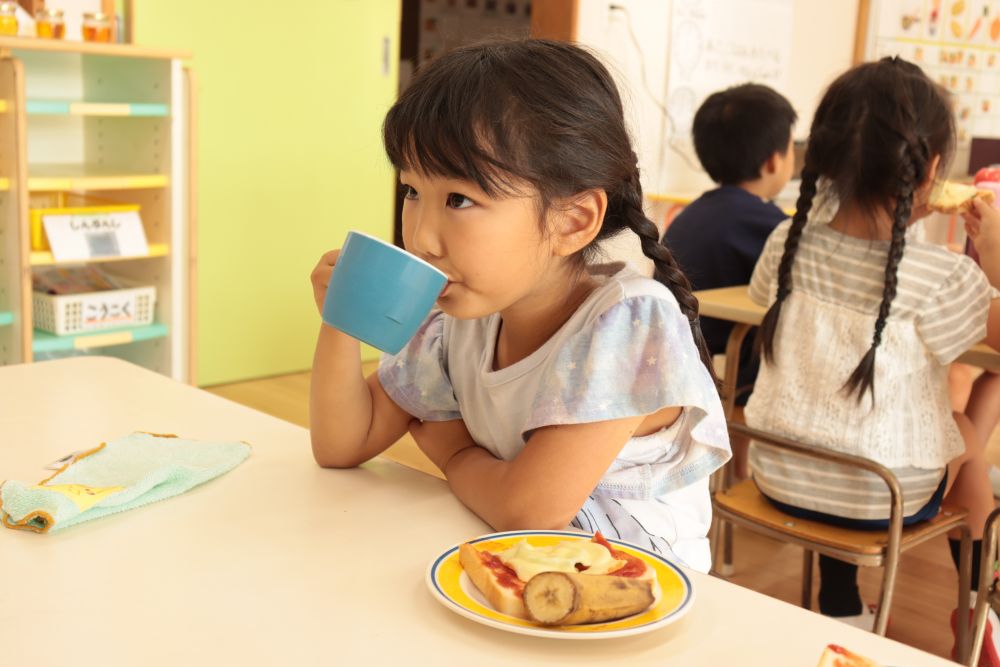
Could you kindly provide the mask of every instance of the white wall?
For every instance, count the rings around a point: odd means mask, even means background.
[[[671,0],[579,0],[578,41],[599,51],[620,83],[626,108],[626,113],[638,154],[644,190],[647,194],[668,192],[696,194],[714,186],[695,160],[671,148],[665,140],[669,127],[662,109],[667,93]],[[793,4],[793,34],[775,34],[773,38],[791,40],[791,66],[788,75],[788,89],[779,91],[788,97],[801,118],[794,132],[797,138],[806,138],[814,109],[829,82],[852,64],[858,2],[846,0],[790,0]],[[631,235],[624,235],[605,246],[610,257],[627,261],[649,273],[652,265],[643,256],[637,240]],[[662,227],[667,205],[647,203],[648,214]],[[610,9],[612,5],[623,6],[628,12]],[[629,32],[630,22],[638,47],[634,44]],[[640,62],[645,66],[645,85]]]
[[[712,185],[697,164],[693,165],[665,147],[662,138],[668,129],[659,106],[666,98],[668,62],[671,0],[580,0],[578,41],[598,50],[612,69],[618,71],[623,94],[630,103],[629,112],[647,192],[683,191],[688,192],[700,191]],[[773,38],[791,40],[792,58],[787,90],[780,91],[789,98],[801,118],[794,134],[799,138],[806,137],[814,108],[827,84],[837,75],[852,64],[857,4],[846,0],[790,0],[793,4],[793,34],[775,34]],[[638,43],[645,56],[646,78],[656,101],[643,88],[638,53],[629,36],[626,14],[609,9],[612,4],[627,8]]]

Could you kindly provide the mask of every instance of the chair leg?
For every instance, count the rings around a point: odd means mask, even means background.
[[[961,534],[958,581],[958,596],[956,618],[956,634],[957,662],[964,664],[968,658],[970,650],[969,621],[969,609],[971,574],[971,534],[968,526],[962,526]],[[984,559],[980,567],[989,567]],[[984,598],[988,598],[988,593],[983,593]]]
[[[801,606],[806,609],[811,609],[812,595],[813,568],[814,560],[814,552],[804,548],[803,555],[802,582],[801,591],[802,595]]]
[[[883,578],[878,606],[876,613],[873,632],[881,636],[885,636],[897,572],[900,554],[898,550],[887,550],[884,563]]]
[[[719,571],[725,576],[730,576],[734,573],[733,558],[733,524],[729,522],[724,522],[722,528],[722,539],[723,561]]]
[[[732,530],[732,524],[713,515],[710,531],[710,546],[712,550],[712,567],[711,574],[721,577],[727,577],[733,575],[733,569],[731,561],[731,549],[726,543],[731,540]],[[726,557],[727,553],[730,554],[728,563]]]
[[[719,570],[721,554],[720,541],[722,532],[721,527],[723,522],[713,512],[709,533],[709,541],[712,558],[712,566],[709,574],[720,576]]]

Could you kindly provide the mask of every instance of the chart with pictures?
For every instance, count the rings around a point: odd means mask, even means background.
[[[420,13],[418,64],[424,64],[453,48],[489,37],[526,37],[530,35],[531,19],[531,0],[421,0]]]
[[[927,74],[953,94],[959,144],[966,144],[974,137],[1000,138],[1000,0],[882,0],[872,4],[867,45],[867,56],[876,58],[897,55],[921,66]]]

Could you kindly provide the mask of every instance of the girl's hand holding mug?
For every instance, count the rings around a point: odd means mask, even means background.
[[[340,253],[340,249],[336,249],[324,253],[313,270],[310,277],[318,310],[322,316],[323,307],[327,290],[333,271]]]
[[[447,276],[427,262],[389,243],[357,231],[350,231],[341,249],[325,253],[311,275],[315,298],[324,323],[389,354],[397,354],[416,332],[433,307],[438,296],[447,284]]]

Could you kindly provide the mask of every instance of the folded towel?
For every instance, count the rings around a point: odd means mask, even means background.
[[[56,473],[36,485],[7,480],[0,487],[0,521],[8,528],[44,533],[61,529],[89,520],[124,511],[177,495],[233,469],[249,456],[250,446],[243,442],[213,443],[186,440],[170,435],[158,435],[139,432],[117,439],[76,455]]]

